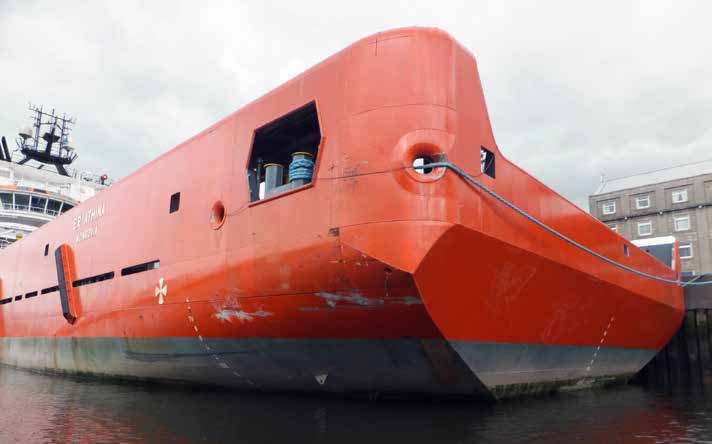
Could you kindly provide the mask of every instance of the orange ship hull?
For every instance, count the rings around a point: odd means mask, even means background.
[[[411,168],[414,158],[447,158],[500,195],[548,225],[605,256],[647,273],[674,280],[677,274],[518,168],[501,155],[494,141],[473,56],[446,34],[434,29],[405,28],[365,38],[228,117],[0,253],[1,298],[12,300],[0,306],[0,363],[50,371],[210,384],[252,389],[340,392],[381,392],[507,396],[628,377],[641,368],[672,336],[684,314],[681,287],[640,277],[610,265],[549,234],[447,171],[438,169],[420,174]],[[310,102],[318,114],[319,138],[313,181],[258,201],[251,197],[247,171],[261,135],[255,131]],[[481,147],[495,157],[496,175],[482,172]],[[180,208],[172,213],[174,194],[180,193]],[[59,292],[63,281],[74,284]]]

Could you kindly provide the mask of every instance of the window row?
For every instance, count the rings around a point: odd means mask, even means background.
[[[676,232],[687,231],[691,229],[690,214],[685,214],[683,215],[679,215],[673,216],[673,230]],[[637,222],[637,232],[638,236],[648,236],[653,234],[653,228],[652,221],[645,221]],[[607,226],[615,232],[618,232],[618,224],[612,223]]]
[[[15,192],[0,192],[0,208],[9,211],[15,211],[30,212],[52,216],[56,216],[70,210],[74,205],[69,203],[38,195]]]
[[[692,241],[685,241],[679,243],[679,254],[681,259],[692,259],[694,256],[693,244]],[[640,232],[645,233],[652,234],[652,224],[649,222],[642,222],[638,224],[638,233],[642,236],[647,235]],[[613,224],[608,226],[614,231],[617,232],[617,225]]]
[[[155,260],[131,266],[121,269],[121,276],[126,276],[136,274],[142,272],[160,268],[160,260]],[[71,283],[73,288],[79,287],[103,281],[113,279],[116,274],[112,271],[76,280]],[[24,299],[29,299],[35,297],[39,294],[43,295],[59,291],[59,286],[52,286],[39,291],[34,291],[24,294]],[[0,301],[0,305],[4,305],[15,301],[19,301],[23,299],[23,295],[21,294],[16,296],[2,299]]]
[[[635,209],[640,210],[651,208],[652,204],[651,194],[644,194],[646,195],[635,196]],[[675,190],[671,192],[671,203],[676,204],[688,202],[688,189],[681,189],[679,190]],[[609,201],[605,201],[601,203],[601,211],[603,215],[614,215],[617,211],[615,199]]]

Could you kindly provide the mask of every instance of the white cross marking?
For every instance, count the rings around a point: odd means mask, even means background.
[[[158,303],[163,305],[164,301],[164,297],[166,297],[167,296],[168,288],[163,278],[160,278],[158,284],[155,289],[155,296],[158,297]]]

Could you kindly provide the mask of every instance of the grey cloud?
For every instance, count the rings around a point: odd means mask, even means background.
[[[82,168],[124,176],[217,120],[358,39],[381,30],[406,25],[435,25],[451,33],[476,55],[497,142],[507,157],[585,209],[586,195],[595,190],[601,173],[614,177],[712,156],[712,87],[711,34],[707,27],[712,5],[706,2],[604,1],[593,4],[548,1],[526,2],[256,2],[90,2],[0,1],[0,134],[11,136],[27,121],[27,101],[51,106],[79,117],[76,132]]]

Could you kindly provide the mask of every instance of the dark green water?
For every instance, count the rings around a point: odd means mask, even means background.
[[[712,442],[712,401],[692,396],[665,395],[630,386],[598,391],[577,392],[530,400],[489,405],[461,402],[407,401],[362,401],[279,395],[243,394],[212,389],[191,389],[146,385],[124,385],[43,375],[0,367],[0,443],[255,443],[354,443],[377,444],[508,442],[616,443],[641,442]]]

